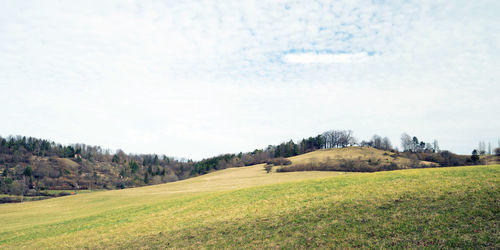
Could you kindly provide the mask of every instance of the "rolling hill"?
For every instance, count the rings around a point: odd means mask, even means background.
[[[414,168],[422,168],[440,166],[480,165],[485,163],[484,159],[463,155],[457,155],[445,150],[437,151],[431,147],[411,146],[415,151],[399,152],[390,148],[390,143],[377,143],[376,137],[370,141],[362,141],[359,147],[352,146],[352,131],[331,130],[319,135],[302,140],[296,143],[291,140],[277,145],[270,145],[264,149],[256,149],[250,152],[219,155],[196,161],[156,154],[128,154],[118,149],[114,154],[109,150],[84,144],[63,145],[49,140],[23,136],[9,136],[5,138],[0,137],[0,203],[18,202],[43,199],[91,190],[101,189],[106,190],[146,186],[187,179],[223,169],[268,163],[267,168],[276,165],[275,171],[285,172],[318,170],[319,171],[366,172]],[[283,167],[283,157],[292,157],[293,165]]]
[[[414,155],[402,155],[398,152],[378,149],[370,147],[354,147],[326,149],[317,150],[306,154],[290,157],[291,164],[279,167],[275,170],[281,172],[306,171],[312,171],[316,170],[327,171],[366,172],[415,168],[438,167],[438,163],[415,159],[417,157],[411,158]]]
[[[300,164],[317,163],[329,162],[330,161],[337,163],[341,160],[368,161],[369,160],[378,161],[382,164],[387,163],[395,163],[403,168],[408,168],[413,164],[412,160],[406,157],[400,156],[396,153],[371,147],[348,147],[344,148],[324,149],[314,151],[309,153],[288,158],[292,161],[292,166]],[[426,161],[417,161],[417,163],[427,166],[437,166],[438,164]]]
[[[418,169],[371,173],[316,172],[266,173],[262,164],[248,167],[232,168],[177,182],[136,188],[89,193],[33,202],[0,205],[0,249],[24,248],[202,248],[256,248],[351,247],[499,247],[500,210],[498,197],[500,197],[500,165]],[[296,163],[309,157],[305,155],[291,160]],[[315,154],[325,154],[320,151]]]

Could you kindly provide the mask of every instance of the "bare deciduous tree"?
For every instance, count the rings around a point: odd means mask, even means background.
[[[412,139],[407,133],[403,133],[401,136],[401,145],[403,149],[403,151],[408,151],[412,150],[412,147],[413,143]]]
[[[392,145],[390,140],[387,136],[383,138],[382,141],[382,145],[381,145],[383,149],[387,150],[391,150],[392,149]]]
[[[440,150],[439,145],[437,140],[434,140],[433,143],[433,148],[434,152],[438,153]]]
[[[373,143],[373,147],[381,149],[379,148],[382,148],[382,137],[378,135],[373,135],[372,139]]]

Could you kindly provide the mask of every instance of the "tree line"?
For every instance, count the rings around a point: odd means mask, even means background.
[[[500,138],[498,141],[498,146],[497,148],[493,148],[491,142],[488,142],[488,146],[487,147],[485,141],[480,141],[478,144],[478,148],[477,146],[476,150],[479,155],[490,155],[497,154],[498,151],[500,151]]]
[[[334,147],[344,147],[348,145],[353,145],[352,131],[332,130],[313,137],[305,138],[297,143],[292,140],[276,145],[270,145],[264,149],[257,149],[251,152],[219,155],[198,161],[186,160],[181,160],[163,155],[149,154],[127,154],[119,149],[114,152],[100,147],[83,144],[64,145],[48,140],[22,136],[0,137],[0,193],[23,195],[40,194],[43,190],[60,189],[85,189],[124,188],[175,181],[207,173],[211,171],[234,167],[246,166],[265,162],[270,159],[282,157],[289,157],[313,151],[318,149]]]
[[[99,189],[124,188],[169,182],[188,178],[227,168],[246,166],[269,162],[273,159],[290,157],[321,149],[339,148],[357,145],[399,152],[398,148],[394,148],[388,137],[384,136],[374,135],[369,139],[358,142],[351,130],[330,130],[295,142],[291,140],[246,153],[226,154],[195,161],[154,154],[127,154],[119,149],[114,152],[100,147],[81,144],[64,145],[47,140],[21,136],[0,137],[0,193],[9,194],[26,195],[41,194],[44,190],[63,189]],[[447,151],[440,151],[437,139],[431,143],[419,141],[416,135],[412,137],[405,133],[401,137],[402,152],[410,158],[415,158],[436,162],[444,166],[456,164],[471,163],[471,157],[464,157],[455,155]],[[475,154],[481,154],[483,142]],[[477,163],[480,156],[472,162]]]
[[[104,150],[100,147],[81,144],[63,145],[47,140],[30,137],[10,136],[6,138],[0,137],[0,193],[19,195],[43,195],[45,190],[90,189],[106,189],[131,187],[168,182],[188,178],[191,172],[192,162],[181,160],[163,155],[149,154],[125,154],[122,150],[118,150],[113,153],[109,150]]]
[[[211,171],[225,168],[247,166],[256,164],[265,163],[269,160],[275,158],[291,157],[321,149],[346,147],[349,146],[357,145],[357,140],[354,138],[352,130],[329,130],[315,136],[311,136],[295,142],[292,140],[276,145],[270,145],[264,149],[257,149],[251,152],[235,154],[227,154],[209,158],[194,163],[193,168],[193,175],[207,173]]]
[[[419,141],[417,137],[415,136],[412,137],[406,133],[401,134],[401,145],[403,149],[403,152],[412,152],[416,153],[429,152],[435,153],[440,151],[439,145],[437,140],[435,140],[431,143],[429,142]]]

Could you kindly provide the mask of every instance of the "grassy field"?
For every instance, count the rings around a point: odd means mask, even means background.
[[[211,248],[290,248],[323,247],[426,247],[500,248],[500,165],[418,169],[371,173],[307,172],[265,174],[262,164],[249,167],[229,169],[178,182],[138,188],[90,193],[26,203],[0,205],[0,249],[21,248]]]

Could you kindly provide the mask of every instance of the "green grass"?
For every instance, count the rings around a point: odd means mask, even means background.
[[[0,204],[0,249],[25,248],[31,249],[48,248],[320,248],[328,247],[347,248],[359,247],[370,248],[392,247],[465,248],[500,248],[500,165],[405,170],[385,172],[352,174],[324,172],[274,173],[266,174],[261,164],[250,167],[224,170],[184,181],[140,188],[90,193],[19,204]]]

